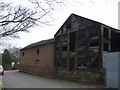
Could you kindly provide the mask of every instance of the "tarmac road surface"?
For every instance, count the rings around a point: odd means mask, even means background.
[[[6,88],[95,88],[92,86],[93,87],[78,84],[78,83],[69,82],[61,80],[58,80],[45,78],[38,76],[33,75],[24,73],[17,71],[5,71],[5,73],[2,80],[5,87]]]

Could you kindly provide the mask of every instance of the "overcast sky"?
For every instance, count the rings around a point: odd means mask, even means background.
[[[67,0],[66,4],[54,11],[52,15],[54,17],[54,21],[50,23],[53,24],[49,26],[39,27],[41,26],[32,28],[30,33],[19,33],[20,39],[15,39],[7,40],[6,43],[10,43],[14,46],[15,45],[17,47],[24,47],[32,43],[34,43],[43,40],[51,38],[53,38],[55,33],[56,33],[61,26],[64,22],[70,15],[72,13],[76,14],[80,16],[88,18],[102,23],[117,29],[118,27],[118,1],[120,0],[77,0],[73,1],[71,0]],[[28,3],[24,0],[10,0],[10,1],[18,3],[22,3],[24,5]]]

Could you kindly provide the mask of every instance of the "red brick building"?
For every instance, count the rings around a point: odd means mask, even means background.
[[[49,76],[53,74],[53,70],[54,66],[53,68],[54,64],[53,66],[54,60],[54,43],[53,45],[54,39],[48,39],[50,40],[45,40],[35,43],[29,45],[22,49],[21,48],[20,55],[20,63],[19,70],[25,72],[36,74],[40,75]]]

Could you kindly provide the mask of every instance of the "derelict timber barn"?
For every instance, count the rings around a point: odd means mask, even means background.
[[[91,68],[99,68],[99,69],[103,67],[102,64],[103,51],[104,52],[120,51],[120,31],[110,27],[98,22],[73,14],[70,15],[70,16],[60,28],[56,34],[54,36],[54,51],[54,57],[56,70],[64,70],[66,69],[68,71],[76,71],[80,68],[82,67]]]

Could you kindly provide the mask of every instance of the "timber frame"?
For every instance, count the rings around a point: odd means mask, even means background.
[[[54,60],[55,66],[57,69],[62,68],[66,69],[70,71],[75,71],[80,68],[102,68],[102,63],[103,51],[107,52],[118,51],[120,50],[120,31],[118,30],[103,24],[86,18],[73,14],[71,14],[65,22],[60,28],[54,36]]]

